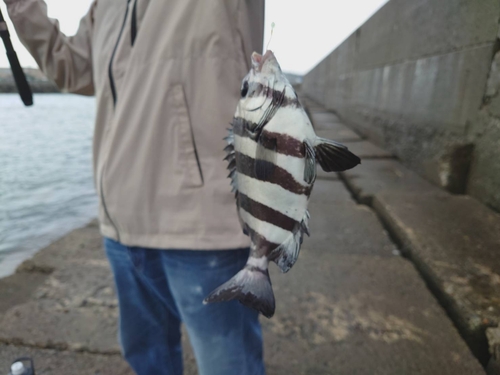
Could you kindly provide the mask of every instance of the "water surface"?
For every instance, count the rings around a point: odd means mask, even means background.
[[[84,225],[97,215],[97,201],[92,178],[91,156],[93,125],[95,111],[94,98],[65,94],[39,94],[34,96],[34,106],[25,108],[16,94],[0,94],[0,278],[14,272],[16,266],[40,249],[73,229]]]

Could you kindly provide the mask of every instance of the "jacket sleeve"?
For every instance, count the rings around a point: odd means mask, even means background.
[[[91,46],[93,23],[93,13],[97,0],[93,2],[89,12],[82,18],[77,33],[73,36],[69,37],[63,34],[60,30],[58,21],[48,18],[46,3],[42,0],[5,0],[10,17],[20,40],[36,61],[42,71],[48,78],[53,80],[62,91],[86,95],[94,95]]]

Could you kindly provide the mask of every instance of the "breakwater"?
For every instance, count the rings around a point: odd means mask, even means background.
[[[55,83],[46,78],[40,70],[31,68],[25,68],[24,71],[26,75],[28,82],[34,93],[58,93],[60,92]],[[0,68],[0,93],[17,93],[17,90],[13,76],[10,68]]]
[[[497,142],[500,137],[500,73],[499,30],[500,2],[492,0],[437,1],[427,0],[391,0],[304,77],[303,89],[307,94],[340,116],[343,121],[374,142],[392,152],[408,166],[432,182],[454,193],[467,193],[499,211],[500,207],[500,149]]]

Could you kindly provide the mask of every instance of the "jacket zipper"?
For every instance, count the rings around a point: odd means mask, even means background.
[[[115,106],[116,105],[117,97],[115,84],[113,76],[112,68],[115,55],[125,27],[128,14],[129,10],[129,5],[131,0],[127,0],[127,5],[126,10],[121,28],[115,45],[111,56],[108,69],[108,74],[113,98],[113,102]]]
[[[108,73],[113,100],[113,105],[116,106],[117,97],[115,84],[112,71],[113,61],[126,24],[126,22],[129,10],[129,5],[131,0],[127,0],[127,5],[126,10],[121,28],[115,45],[111,56],[108,68]],[[115,230],[118,242],[120,242],[120,236],[117,227],[111,218],[105,202],[103,187],[103,179],[104,175],[105,165],[103,165],[100,178],[100,196],[104,211],[109,221]]]
[[[131,45],[134,46],[135,41],[137,34],[137,4],[139,0],[136,0],[134,3],[132,11],[131,31]]]

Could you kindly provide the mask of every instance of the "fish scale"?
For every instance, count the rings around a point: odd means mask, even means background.
[[[235,299],[269,318],[275,313],[275,300],[267,267],[271,261],[276,263],[282,272],[288,272],[297,261],[304,234],[309,234],[308,224],[310,216],[307,207],[316,176],[316,162],[326,171],[342,171],[353,168],[360,163],[360,159],[349,151],[346,147],[334,141],[317,137],[309,119],[294,90],[283,73],[273,53],[269,50],[263,55],[253,52],[252,57],[252,68],[242,82],[240,99],[226,140],[227,144],[225,148],[232,188],[236,198],[237,212],[243,231],[251,239],[250,254],[247,263],[235,276],[217,288],[205,298],[204,303],[221,302]]]

